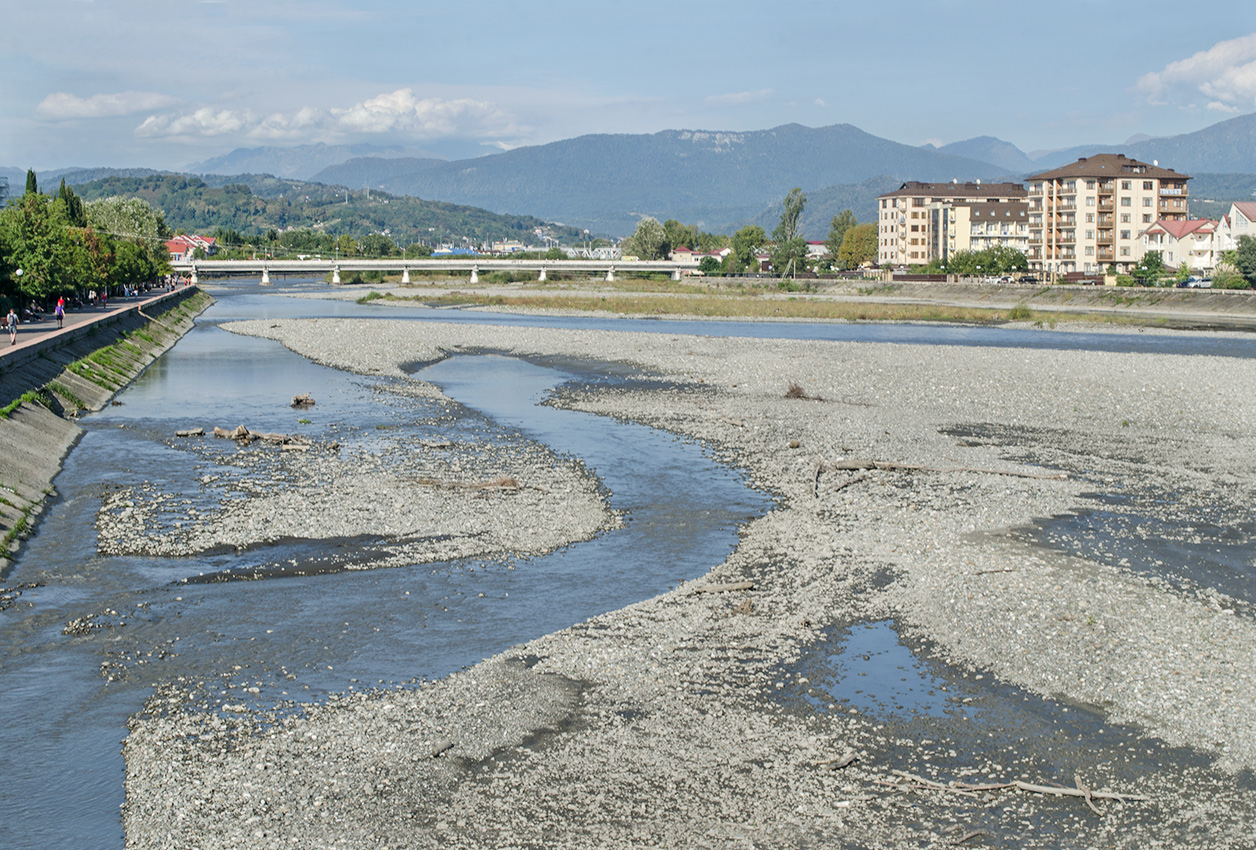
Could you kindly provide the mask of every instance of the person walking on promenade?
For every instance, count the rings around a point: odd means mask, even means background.
[[[60,297],[55,308],[55,313],[59,329],[63,328],[64,316],[64,310],[65,302],[64,297]]]
[[[11,346],[16,344],[17,329],[18,323],[18,317],[12,306],[6,318],[7,327],[11,342]]]

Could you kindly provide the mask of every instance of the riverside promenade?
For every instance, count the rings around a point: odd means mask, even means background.
[[[109,299],[107,307],[93,306],[65,310],[64,327],[58,328],[55,314],[48,312],[41,321],[19,323],[16,344],[10,345],[0,339],[0,370],[7,370],[20,365],[51,346],[56,346],[85,335],[100,326],[110,324],[133,313],[143,313],[164,303],[183,297],[189,287],[177,286],[172,290],[160,290],[131,297]]]

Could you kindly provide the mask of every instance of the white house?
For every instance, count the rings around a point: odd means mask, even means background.
[[[1166,266],[1175,269],[1180,268],[1185,263],[1192,272],[1210,272],[1215,266],[1217,256],[1215,235],[1220,225],[1217,221],[1205,219],[1193,220],[1159,220],[1142,233],[1144,254],[1149,251],[1159,251]]]

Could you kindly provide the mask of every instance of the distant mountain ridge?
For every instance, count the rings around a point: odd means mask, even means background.
[[[1025,176],[1059,167],[1099,153],[1121,153],[1144,162],[1159,161],[1161,166],[1183,173],[1256,173],[1256,112],[1226,120],[1194,132],[1177,136],[1152,138],[1141,136],[1122,144],[1089,144],[1058,150],[1027,154],[1008,142],[985,136],[948,144],[936,150],[995,164]]]
[[[268,146],[234,150],[227,154],[189,165],[187,172],[210,175],[230,175],[246,173],[269,174],[283,178],[307,180],[321,170],[356,157],[370,157],[380,159],[389,159],[401,157],[424,157],[445,160],[437,154],[419,149],[396,146],[381,146],[370,144],[332,145],[318,143],[290,147]]]
[[[809,191],[840,184],[854,184],[880,175],[927,180],[1007,179],[1012,173],[999,166],[881,139],[846,123],[814,129],[791,123],[770,130],[743,132],[675,130],[643,135],[590,135],[473,159],[443,163],[415,162],[409,172],[403,163],[360,159],[323,169],[313,179],[467,204],[503,213],[524,208],[543,218],[596,231],[627,234],[641,217],[673,218],[721,232],[749,220],[797,186]]]

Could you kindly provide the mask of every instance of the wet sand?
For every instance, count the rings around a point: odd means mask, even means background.
[[[1156,579],[1117,559],[1087,559],[1032,546],[1016,529],[1087,504],[1086,493],[1173,493],[1181,513],[1206,509],[1247,521],[1256,477],[1256,377],[1241,360],[1211,357],[756,340],[341,320],[334,335],[311,320],[232,324],[231,330],[272,338],[318,362],[366,374],[403,375],[402,366],[472,349],[617,361],[644,369],[675,385],[672,389],[572,391],[557,404],[644,423],[707,442],[779,499],[777,509],[744,528],[740,547],[704,579],[521,646],[445,680],[412,690],[350,695],[304,713],[205,715],[181,710],[187,696],[174,687],[155,696],[126,743],[128,846],[550,847],[555,846],[946,846],[975,831],[987,846],[1245,846],[1252,831],[1256,750],[1256,621],[1241,600]],[[854,626],[892,621],[905,644],[937,667],[956,696],[1001,709],[941,723],[863,710],[817,694],[807,675]],[[944,784],[1052,783],[1145,796],[1145,800],[1087,802],[1010,788],[965,792],[929,788],[905,774]],[[1040,707],[1041,727],[1006,709],[1012,699]],[[561,528],[568,520],[560,499],[547,518]]]

